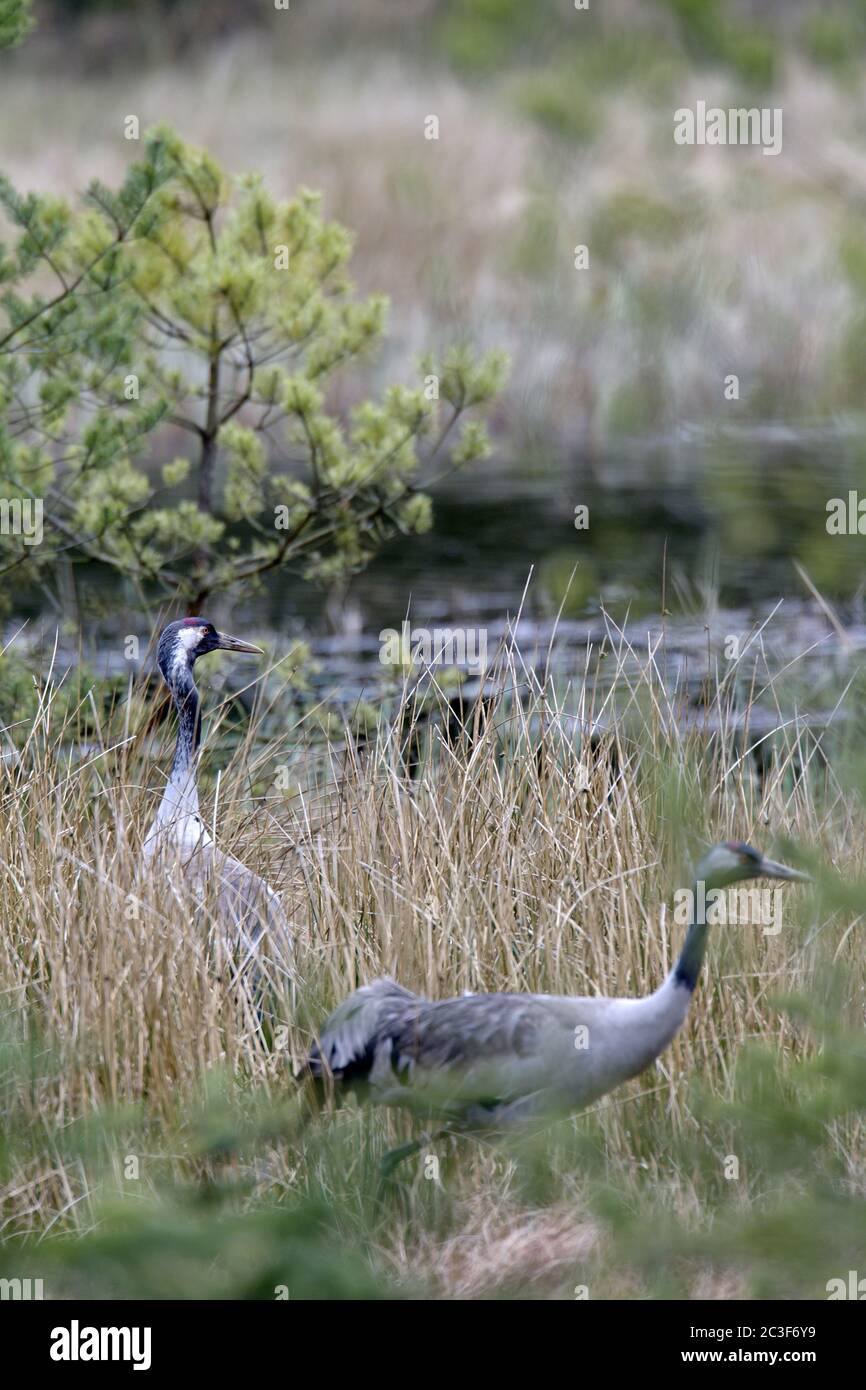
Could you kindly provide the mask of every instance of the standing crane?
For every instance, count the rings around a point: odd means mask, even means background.
[[[196,771],[201,734],[200,697],[193,678],[195,660],[215,650],[262,655],[261,648],[218,632],[211,622],[196,617],[171,622],[161,634],[157,651],[158,665],[178,712],[179,724],[171,771],[158,811],[145,840],[144,853],[146,863],[164,862],[169,872],[179,871],[198,897],[203,899],[214,879],[216,915],[242,949],[245,963],[254,954],[265,931],[269,932],[283,952],[291,947],[290,927],[277,895],[263,879],[230,854],[218,850],[200,815]]]
[[[477,994],[430,1002],[385,977],[355,991],[328,1019],[306,1062],[306,1076],[387,1106],[405,1107],[419,1115],[442,1118],[453,1131],[505,1129],[545,1115],[563,1115],[583,1108],[648,1067],[669,1045],[686,1018],[703,960],[708,929],[704,905],[708,891],[753,878],[808,881],[809,875],[766,858],[746,843],[728,842],[714,845],[698,866],[688,931],[677,963],[657,991],[643,998],[577,997],[511,993]],[[392,1151],[385,1159],[402,1158],[421,1147],[419,1141]]]

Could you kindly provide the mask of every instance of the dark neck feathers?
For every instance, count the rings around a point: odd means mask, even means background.
[[[201,739],[201,723],[200,700],[189,664],[184,662],[173,669],[167,682],[179,716],[178,733],[171,772],[172,779],[187,772],[194,763]]]
[[[708,933],[707,914],[715,899],[710,897],[720,885],[711,881],[699,881],[693,885],[688,929],[684,943],[674,971],[674,979],[676,983],[685,987],[691,992],[696,986],[705,953]]]

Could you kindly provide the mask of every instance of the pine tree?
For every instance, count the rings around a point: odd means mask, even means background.
[[[57,199],[21,195],[0,180],[0,200],[19,235],[13,250],[0,256],[5,324],[0,324],[0,488],[9,496],[42,500],[45,538],[38,547],[17,536],[0,537],[0,571],[27,579],[46,574],[58,552],[111,564],[144,597],[178,597],[194,612],[215,592],[256,583],[286,564],[317,581],[339,581],[363,568],[390,534],[423,532],[431,523],[430,500],[419,488],[422,467],[461,468],[489,451],[483,424],[465,414],[489,402],[502,385],[506,362],[497,352],[479,361],[464,347],[420,365],[423,381],[415,390],[396,385],[343,420],[328,410],[327,387],[332,374],[373,351],[383,334],[386,304],[380,296],[358,299],[345,271],[352,243],[346,230],[322,217],[319,196],[303,188],[291,202],[274,201],[256,175],[232,180],[212,158],[162,127],[146,137],[144,152],[116,193],[95,182],[78,212]],[[153,460],[168,424],[183,430],[191,447],[155,475]]]

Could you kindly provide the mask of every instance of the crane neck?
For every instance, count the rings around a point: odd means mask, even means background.
[[[166,681],[179,717],[178,731],[170,774],[156,820],[158,826],[171,822],[178,823],[191,816],[199,816],[199,806],[196,775],[197,756],[201,739],[201,717],[200,698],[189,663],[175,665]]]
[[[688,1013],[705,954],[707,937],[707,885],[699,880],[693,886],[689,909],[686,937],[675,965],[654,993],[637,999],[619,1001],[628,1019],[627,1033],[619,1048],[620,1066],[617,1074],[621,1080],[635,1075],[661,1054],[682,1026]]]
[[[674,984],[685,988],[691,993],[695,989],[702,965],[706,949],[708,929],[707,917],[708,905],[708,896],[713,886],[699,879],[693,884],[686,936],[678,959],[671,976]]]
[[[179,718],[179,726],[171,772],[172,779],[178,774],[186,773],[194,765],[201,739],[201,720],[200,697],[189,665],[182,665],[174,669],[169,687]]]

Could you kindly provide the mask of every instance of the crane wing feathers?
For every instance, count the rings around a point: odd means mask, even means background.
[[[536,1054],[545,1017],[543,1005],[531,997],[503,994],[492,994],[454,998],[432,1003],[425,1001],[415,1016],[404,1020],[402,1029],[395,1040],[399,1062],[412,1063],[423,1068],[451,1068],[470,1065],[498,1057],[528,1058]]]
[[[217,849],[211,841],[199,845],[191,856],[183,860],[184,883],[193,895],[202,918],[219,926],[248,957],[258,952],[266,933],[271,946],[271,955],[280,967],[290,971],[293,931],[278,896],[265,880],[232,855]]]
[[[366,1082],[381,1100],[398,1099],[411,1105],[414,1090],[421,1106],[428,1102],[463,1105],[468,1101],[492,1107],[526,1093],[526,1083],[537,1071],[540,1085],[545,1070],[541,1040],[546,1028],[557,1025],[541,999],[509,994],[471,996],[432,1002],[416,995],[385,978],[355,992],[327,1021],[318,1044],[311,1052],[307,1067],[314,1076],[332,1075],[335,1080],[352,1088]]]
[[[220,853],[214,856],[214,867],[217,879],[217,895],[220,915],[233,922],[240,932],[245,933],[251,946],[256,946],[264,932],[284,933],[287,942],[289,938],[289,923],[277,895],[264,880],[231,855]]]
[[[374,1063],[377,1048],[393,1027],[398,1026],[402,1015],[424,1001],[389,978],[382,978],[369,985],[359,988],[334,1011],[325,1024],[318,1043],[312,1047],[308,1060],[308,1069],[316,1077],[329,1073],[337,1079],[348,1083],[367,1076]]]

